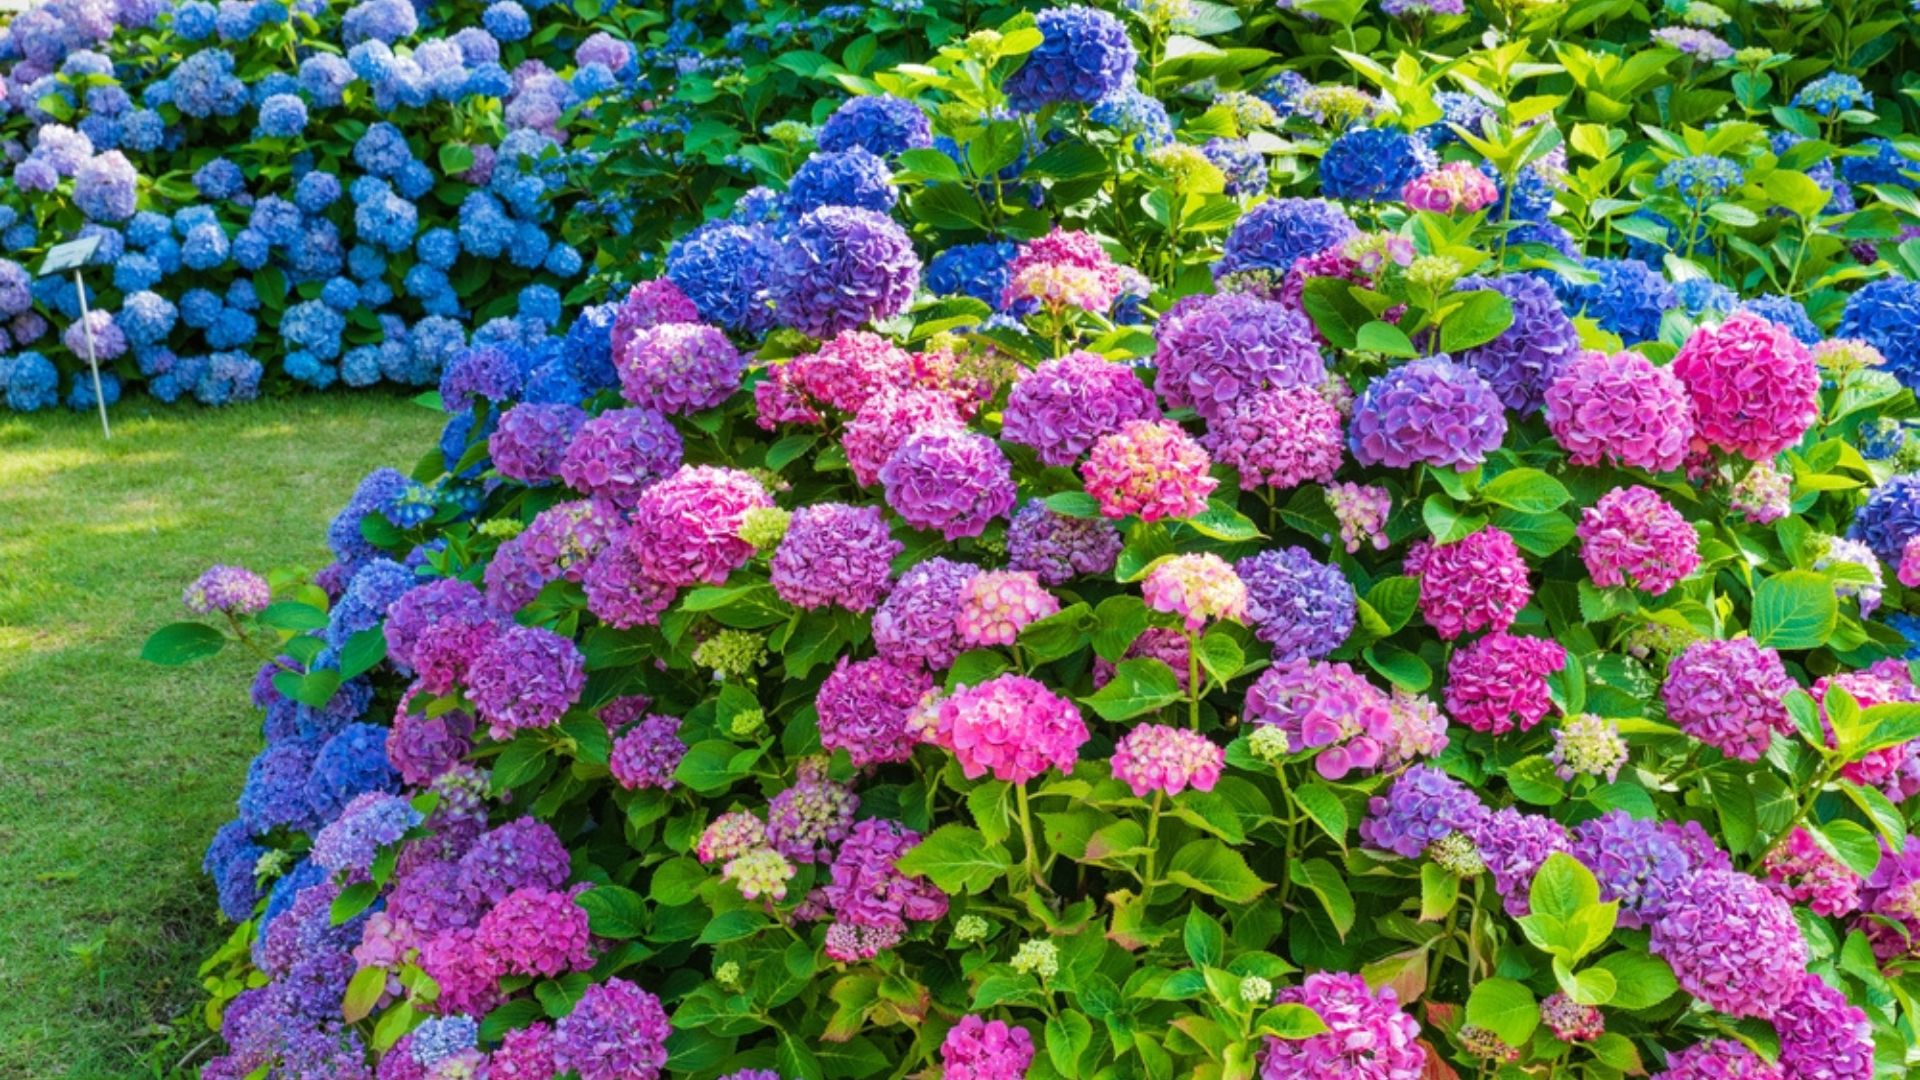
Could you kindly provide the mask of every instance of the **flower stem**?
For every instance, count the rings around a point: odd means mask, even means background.
[[[1017,808],[1024,846],[1024,864],[1035,887],[1050,892],[1041,874],[1038,857],[1038,851],[1032,824],[1030,806],[1026,783],[1023,781],[1015,786]]]

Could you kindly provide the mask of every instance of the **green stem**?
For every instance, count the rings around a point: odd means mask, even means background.
[[[1150,904],[1155,881],[1157,858],[1157,835],[1164,799],[1164,792],[1156,789],[1150,811],[1145,844],[1147,851],[1145,858],[1145,871],[1142,878],[1142,906],[1143,910]]]
[[[1015,786],[1017,808],[1024,846],[1023,862],[1035,887],[1045,891],[1049,891],[1041,874],[1038,858],[1038,850],[1032,825],[1029,799],[1025,780]]]
[[[1190,728],[1197,732],[1200,725],[1200,707],[1201,685],[1198,657],[1199,639],[1190,631],[1187,635],[1188,645],[1188,694],[1190,709]]]

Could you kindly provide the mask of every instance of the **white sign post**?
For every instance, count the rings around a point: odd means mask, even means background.
[[[41,277],[72,270],[79,302],[81,326],[86,345],[97,404],[105,438],[111,437],[94,339],[91,331],[90,318],[81,270],[97,248],[100,238],[94,235],[56,245],[49,250],[39,270]]]

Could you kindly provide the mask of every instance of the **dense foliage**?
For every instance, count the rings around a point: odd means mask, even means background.
[[[1045,9],[947,37],[890,70],[787,53],[784,68],[847,87],[817,129],[780,128],[741,154],[778,175],[672,242],[663,269],[541,342],[506,336],[453,351],[437,384],[447,435],[411,468],[370,474],[328,531],[335,562],[313,575],[216,567],[186,592],[199,621],[157,631],[146,655],[176,663],[235,645],[258,650],[266,746],[205,862],[236,933],[204,970],[224,1048],[207,1077],[1016,1077],[1876,1077],[1908,1072],[1920,888],[1908,799],[1920,790],[1920,694],[1905,660],[1920,572],[1920,476],[1904,430],[1920,365],[1904,145],[1863,86],[1760,48],[1838,35],[1828,54],[1861,69],[1904,47],[1875,9],[1686,6],[1648,38],[1623,5],[1499,6],[1491,26],[1433,6],[1391,5],[1387,18],[1319,0],[1276,14],[1199,3]],[[1289,35],[1338,50],[1289,61],[1268,50]]]

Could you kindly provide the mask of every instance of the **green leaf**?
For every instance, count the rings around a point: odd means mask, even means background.
[[[1049,1019],[1045,1026],[1045,1040],[1049,1060],[1060,1075],[1069,1077],[1080,1075],[1078,1062],[1092,1042],[1093,1030],[1091,1022],[1080,1013],[1069,1011]]]
[[[1435,863],[1424,862],[1421,867],[1421,897],[1420,920],[1430,922],[1440,920],[1450,912],[1457,902],[1460,889],[1460,880],[1456,875]]]
[[[1090,640],[1093,621],[1093,610],[1082,601],[1029,624],[1018,632],[1018,643],[1030,656],[1035,663],[1047,663],[1077,652]]]
[[[1851,820],[1838,819],[1823,824],[1806,826],[1818,843],[1862,878],[1868,878],[1873,874],[1881,859],[1881,849],[1878,838],[1863,826]]]
[[[751,762],[743,767],[736,764],[735,757],[740,747],[725,740],[712,739],[699,742],[690,747],[675,770],[674,778],[696,792],[705,795],[722,791],[750,773]]]
[[[1195,905],[1189,909],[1183,930],[1183,941],[1190,960],[1197,966],[1221,966],[1225,961],[1225,933],[1220,923]]]
[[[442,174],[451,177],[471,169],[475,162],[475,155],[471,147],[463,143],[454,142],[441,145],[437,155]]]
[[[1515,980],[1497,977],[1486,979],[1475,985],[1469,995],[1465,1012],[1466,1023],[1491,1031],[1510,1046],[1525,1046],[1539,1024],[1540,1016],[1538,1004],[1531,990]]]
[[[1149,625],[1149,617],[1143,601],[1136,595],[1115,595],[1102,600],[1094,612],[1093,648],[1100,657],[1112,663],[1121,661],[1126,651]]]
[[[1045,505],[1056,513],[1064,516],[1085,519],[1095,519],[1099,517],[1099,502],[1097,498],[1083,491],[1069,491],[1052,494],[1042,500]]]
[[[534,736],[523,736],[509,743],[495,760],[490,773],[489,786],[495,794],[523,785],[533,779],[546,767],[548,747]]]
[[[1615,977],[1616,988],[1610,1006],[1628,1010],[1647,1009],[1662,1002],[1678,990],[1678,984],[1668,964],[1660,958],[1638,951],[1615,951],[1595,961],[1594,967],[1610,972]]]
[[[356,1023],[370,1015],[387,989],[387,971],[379,967],[365,967],[357,970],[347,986],[342,1006],[344,1019],[349,1023]]]
[[[1364,600],[1381,616],[1390,635],[1405,627],[1417,609],[1420,588],[1417,579],[1403,575],[1380,578],[1370,588]]]
[[[272,628],[294,632],[299,632],[319,629],[328,625],[328,616],[325,611],[313,605],[296,601],[280,601],[270,605],[256,616],[257,621]]]
[[[141,650],[140,658],[148,662],[166,666],[180,666],[216,655],[225,647],[228,639],[220,630],[200,623],[182,621],[161,627],[148,637]]]
[[[1292,790],[1294,803],[1323,831],[1344,849],[1346,845],[1346,834],[1349,827],[1349,814],[1336,793],[1320,780],[1311,780]]]
[[[355,632],[340,650],[340,665],[339,672],[342,679],[350,679],[371,669],[386,657],[387,643],[383,630],[378,626]]]
[[[751,936],[771,924],[766,916],[757,910],[738,909],[722,913],[709,922],[696,940],[696,944],[724,944]]]
[[[1551,761],[1540,755],[1530,755],[1514,763],[1506,772],[1506,778],[1516,797],[1528,803],[1545,806],[1556,805],[1564,799],[1564,783],[1559,778]]]
[[[330,921],[333,926],[341,926],[371,906],[379,895],[378,887],[369,880],[348,885],[340,890],[330,907]]]
[[[1295,861],[1288,866],[1289,877],[1294,883],[1310,890],[1319,898],[1338,935],[1343,939],[1354,923],[1356,912],[1353,899],[1342,872],[1327,859],[1315,858]]]
[[[1291,1003],[1273,1006],[1264,1011],[1255,1021],[1254,1033],[1289,1040],[1302,1040],[1325,1032],[1329,1029],[1323,1019],[1310,1008],[1304,1005]]]
[[[1462,296],[1460,306],[1445,317],[1440,329],[1440,349],[1456,356],[1462,351],[1487,343],[1496,338],[1513,324],[1514,314],[1511,302],[1503,295],[1489,288],[1466,293]]]
[[[979,830],[949,823],[935,830],[895,862],[900,872],[925,877],[947,893],[982,893],[991,887],[1011,867],[1011,859],[1006,847],[989,841]]]
[[[1246,665],[1246,656],[1239,643],[1223,624],[1216,624],[1201,639],[1195,654],[1201,666],[1215,685],[1224,685]]]
[[[1209,502],[1208,508],[1200,514],[1185,520],[1185,524],[1202,535],[1215,540],[1231,543],[1250,541],[1262,537],[1261,533],[1251,520],[1229,505],[1219,501]]]
[[[1081,700],[1107,721],[1122,721],[1163,707],[1183,697],[1174,673],[1165,663],[1150,657],[1119,661],[1110,681],[1096,693]]]
[[[509,1031],[521,1029],[541,1019],[544,1013],[537,1003],[529,999],[521,998],[504,1004],[490,1012],[479,1025],[480,1039],[485,1042],[497,1042]]]
[[[627,939],[638,937],[644,930],[645,906],[640,896],[631,889],[613,885],[597,885],[581,893],[575,902],[588,913],[590,930],[596,936],[614,939]]]
[[[1807,570],[1790,570],[1767,578],[1755,589],[1750,634],[1756,644],[1784,650],[1810,649],[1824,645],[1834,629],[1837,619],[1837,605],[1832,584],[1822,575]]]
[[[1166,872],[1167,879],[1233,903],[1249,903],[1271,886],[1255,875],[1239,852],[1212,838],[1201,838],[1187,843],[1174,856]]]
[[[1520,468],[1503,473],[1485,485],[1480,492],[1480,499],[1496,505],[1529,514],[1544,514],[1557,509],[1572,498],[1567,488],[1557,480],[1540,470],[1529,468]]]
[[[1908,742],[1920,737],[1920,704],[1898,702],[1871,706],[1864,710],[1861,719],[1868,732],[1852,752],[1862,754]]]
[[[1408,359],[1416,358],[1420,354],[1405,333],[1392,324],[1376,320],[1361,326],[1356,333],[1356,348],[1361,351]]]
[[[1527,513],[1501,507],[1492,516],[1492,524],[1510,534],[1518,546],[1534,556],[1545,558],[1560,550],[1575,537],[1577,528],[1573,520],[1563,512]]]

